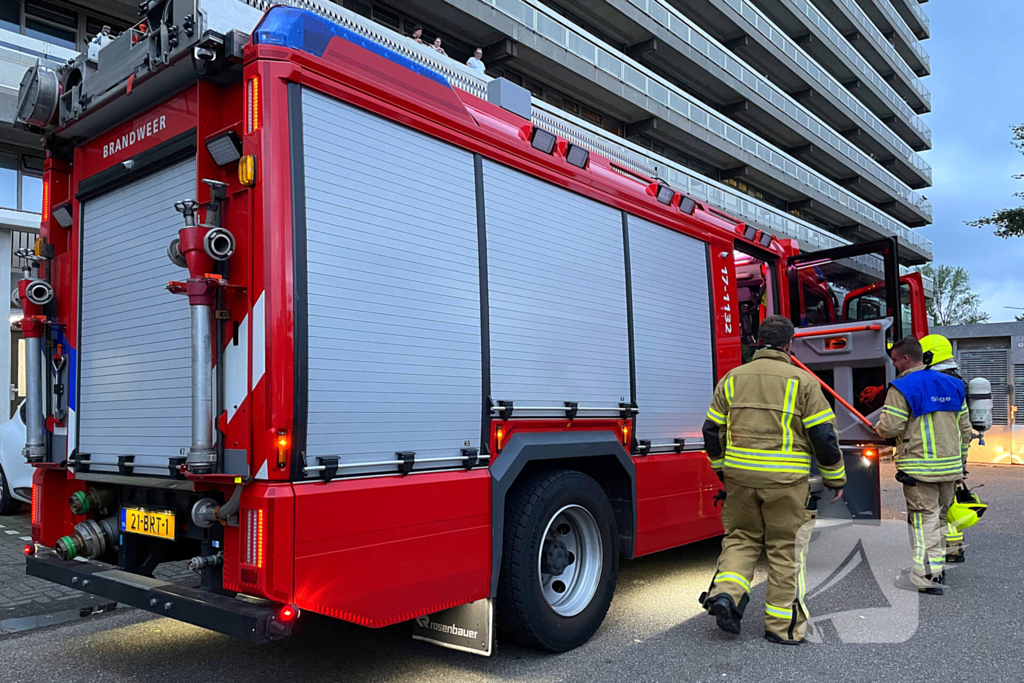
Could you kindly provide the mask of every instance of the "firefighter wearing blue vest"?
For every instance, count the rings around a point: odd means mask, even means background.
[[[956,482],[963,478],[964,461],[963,455],[972,433],[966,411],[964,384],[955,378],[924,366],[922,344],[911,336],[896,342],[889,353],[899,375],[889,387],[876,430],[883,437],[896,439],[896,477],[904,486],[913,559],[912,566],[900,574],[896,581],[896,587],[927,594],[943,595],[946,517],[954,498]]]
[[[958,379],[966,386],[966,382],[959,373],[959,368],[955,359],[951,342],[942,335],[930,334],[921,339],[923,354],[923,361],[926,367]],[[965,563],[964,536],[964,531],[946,520],[946,563]],[[963,476],[967,475],[966,467],[968,455],[969,441],[965,439],[960,446],[965,469]],[[969,414],[965,406],[964,412],[968,413],[967,417],[969,423]]]

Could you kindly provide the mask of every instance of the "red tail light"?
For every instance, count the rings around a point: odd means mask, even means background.
[[[34,545],[30,544],[26,544],[23,549],[25,555],[30,556],[34,554]]]
[[[290,622],[297,618],[299,614],[298,608],[292,605],[286,605],[278,612],[278,619],[282,622]]]

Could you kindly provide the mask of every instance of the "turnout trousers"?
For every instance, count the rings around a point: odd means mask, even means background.
[[[910,574],[911,579],[917,586],[928,587],[941,576],[947,551],[946,542],[950,528],[946,521],[946,515],[955,495],[955,481],[926,483],[918,480],[915,486],[904,484],[904,492],[907,504],[909,533],[913,558]],[[962,533],[958,537],[962,543]]]
[[[765,629],[784,640],[799,641],[804,637],[809,616],[804,601],[806,587],[804,572],[807,551],[813,526],[811,522],[817,513],[808,509],[809,487],[807,479],[794,485],[771,488],[753,488],[734,484],[726,474],[725,482],[726,498],[723,507],[723,524],[726,533],[713,582],[708,594],[710,600],[722,594],[730,595],[741,616],[749,600],[749,593],[755,565],[763,548],[767,552],[768,574],[765,613]]]

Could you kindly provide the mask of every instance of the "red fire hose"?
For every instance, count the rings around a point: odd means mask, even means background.
[[[812,371],[795,356],[791,356],[794,363],[799,367],[809,373],[817,379],[824,389],[830,393],[833,397],[845,407],[857,418],[873,431],[874,428],[870,421],[839,395],[834,389],[824,382]]]

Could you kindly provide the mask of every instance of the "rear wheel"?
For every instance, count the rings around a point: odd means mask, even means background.
[[[619,547],[614,515],[605,493],[593,479],[581,473],[568,470],[556,470],[538,474],[517,485],[507,499],[499,593],[499,622],[504,635],[523,644],[553,651],[565,651],[581,645],[595,633],[605,617],[613,595],[617,578]]]
[[[9,483],[1,465],[0,468],[0,515],[13,515],[20,511],[21,506],[21,502],[13,498]]]

